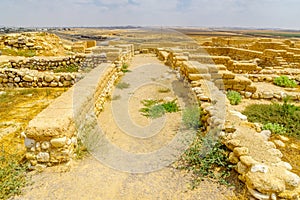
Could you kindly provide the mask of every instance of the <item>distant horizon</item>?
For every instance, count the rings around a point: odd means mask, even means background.
[[[277,29],[300,30],[300,25],[299,21],[300,15],[300,1],[298,0],[228,0],[123,0],[53,0],[49,1],[45,0],[1,0],[0,5],[2,9],[0,13],[1,25],[8,27],[107,27],[126,26],[161,27],[210,27],[214,28],[237,27],[248,29]]]
[[[223,30],[221,29],[236,30],[274,30],[291,31],[300,32],[300,29],[279,28],[277,27],[222,27],[206,26],[208,27],[200,26],[145,26],[139,25],[135,26],[131,25],[121,25],[113,26],[115,25],[105,26],[88,26],[90,25],[84,26],[30,26],[8,26],[0,25],[0,28],[19,28],[30,29],[49,28],[122,28],[126,29],[126,28],[130,29],[131,28],[172,28],[186,28],[205,29],[218,29]]]

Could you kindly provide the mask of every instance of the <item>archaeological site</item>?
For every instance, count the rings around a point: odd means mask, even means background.
[[[300,39],[274,31],[221,30],[182,28],[173,29],[153,28],[102,29],[92,28],[72,28],[41,31],[26,31],[0,34],[0,142],[1,146],[0,163],[0,199],[257,199],[261,200],[300,199]]]

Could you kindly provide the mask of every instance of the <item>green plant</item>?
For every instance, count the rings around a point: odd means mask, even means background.
[[[237,105],[241,102],[242,98],[242,97],[239,92],[233,91],[228,91],[226,95],[228,99],[229,100],[231,105]]]
[[[178,112],[180,109],[178,105],[177,104],[177,99],[172,100],[172,101],[161,103],[161,101],[150,99],[148,100],[142,100],[141,103],[145,106],[139,110],[142,114],[144,116],[152,118],[157,118],[163,116],[167,111],[167,113]]]
[[[84,145],[81,140],[78,140],[77,145],[77,147],[75,149],[76,159],[80,159],[84,158],[87,153],[88,153],[87,149]]]
[[[177,112],[181,110],[180,109],[176,101],[178,100],[176,99],[174,99],[174,100],[162,103],[161,105],[167,113]]]
[[[158,91],[160,93],[169,93],[170,91],[170,89],[168,88],[159,88]]]
[[[70,73],[74,72],[78,72],[79,68],[79,66],[74,64],[72,64],[62,67],[57,68],[53,70],[54,73],[65,72],[72,72]]]
[[[229,162],[228,155],[228,151],[225,145],[224,145],[219,141],[214,142],[209,139],[202,138],[199,132],[193,143],[187,151],[184,154],[181,159],[179,166],[180,169],[186,170],[190,171],[193,175],[192,188],[197,187],[204,177],[211,178],[216,180],[222,184],[229,184],[226,178],[228,178],[234,166]],[[210,146],[206,150],[208,151],[203,153],[204,149],[203,146]]]
[[[186,108],[183,112],[183,114],[182,118],[184,125],[188,128],[192,128],[197,130],[201,125],[200,117],[201,113],[201,109],[197,105]]]
[[[2,54],[4,55],[19,56],[30,57],[34,57],[36,55],[36,51],[34,50],[30,50],[20,49],[20,50],[9,48],[3,48],[5,49],[1,49]]]
[[[265,130],[269,130],[273,133],[279,134],[283,134],[286,133],[287,129],[282,125],[275,123],[268,123],[264,125],[263,125],[262,129]]]
[[[286,76],[279,76],[281,77],[276,77],[273,82],[275,83],[273,84],[283,87],[295,88],[297,85],[296,81],[290,79]]]
[[[119,89],[125,89],[130,87],[130,84],[125,82],[120,82],[115,86]]]
[[[122,68],[121,66],[121,71],[124,73],[130,72],[130,70],[128,70],[129,65],[127,63],[123,63]]]
[[[117,100],[121,99],[121,95],[114,95],[112,98],[113,102],[115,100]]]
[[[286,132],[280,131],[279,134],[283,134],[291,136],[298,138],[300,138],[300,107],[288,103],[288,98],[285,98],[283,104],[274,103],[269,105],[270,104],[254,104],[247,106],[243,112],[243,114],[247,116],[249,121],[252,122],[258,122],[265,125],[269,123],[281,125],[285,130],[286,128]]]
[[[25,186],[26,182],[26,171],[28,170],[28,166],[24,163],[20,163],[20,157],[16,155],[13,155],[9,154],[3,150],[2,150],[0,154],[0,199],[7,199],[12,196],[21,194],[21,188]]]

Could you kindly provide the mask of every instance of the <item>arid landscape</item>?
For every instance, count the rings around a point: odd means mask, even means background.
[[[300,199],[300,32],[277,30],[190,28],[130,28],[72,28],[37,31],[15,30],[0,35],[0,139],[1,143],[0,166],[0,199]]]

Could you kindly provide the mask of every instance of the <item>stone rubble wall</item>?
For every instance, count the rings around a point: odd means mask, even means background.
[[[21,70],[9,68],[0,68],[0,88],[6,88],[23,87],[27,88],[36,87],[69,87],[75,84],[77,78],[76,74],[72,73],[59,73],[43,72],[39,72],[36,70],[21,69]]]
[[[300,68],[300,49],[295,47],[294,43],[288,40],[284,42],[260,41],[258,41],[252,44],[246,43],[245,46],[239,45],[230,45],[229,39],[218,38],[220,39],[213,39],[212,46],[204,46],[204,48],[210,55],[221,56],[228,56],[232,59],[238,61],[249,60],[258,61],[259,66],[264,67],[270,67],[275,66],[273,67],[294,68]]]
[[[246,70],[247,72],[259,70],[257,65],[249,63],[233,63],[229,57],[223,56],[218,56],[196,55],[190,55],[182,50],[176,49],[174,52],[174,49],[164,49],[160,48],[157,52],[158,58],[161,60],[166,59],[163,61],[174,69],[179,67],[184,75],[191,81],[197,81],[201,79],[212,80],[216,85],[219,89],[226,90],[234,90],[239,92],[248,97],[248,98],[252,96],[252,94],[256,92],[256,87],[252,85],[252,81],[245,77],[241,76],[237,76],[231,72],[227,70],[229,66],[233,66],[233,69],[238,68],[238,72],[242,72]],[[231,71],[237,71],[236,69]]]
[[[239,84],[233,84],[240,86],[242,81],[248,86],[251,81],[244,77],[236,75],[228,71],[223,70],[219,73],[215,73],[221,68],[207,66],[194,61],[183,60],[178,62],[174,55],[171,67],[177,71],[185,79],[185,83],[190,87],[199,101],[201,106],[203,115],[202,120],[206,128],[206,137],[213,140],[221,139],[222,143],[226,145],[231,152],[229,156],[230,161],[237,166],[235,169],[239,174],[239,179],[244,182],[250,194],[255,198],[260,200],[279,199],[295,199],[299,198],[300,184],[300,177],[290,171],[292,168],[290,164],[281,160],[282,154],[275,146],[284,142],[276,144],[270,141],[271,131],[262,131],[260,125],[247,122],[247,117],[236,111],[230,110],[230,105],[224,93],[219,90],[218,82],[215,81],[221,79],[217,78],[220,74],[224,82],[238,78],[240,80]],[[158,53],[158,57],[163,58],[170,58],[166,54],[167,50],[159,49],[163,53]]]
[[[46,57],[40,58],[42,57],[27,58],[16,60],[11,59],[9,62],[11,67],[17,69],[25,68],[34,70],[45,71],[52,71],[58,69],[62,69],[62,70],[71,65],[74,65],[79,66],[83,63],[85,59],[85,55],[74,55],[76,56],[60,57]]]
[[[59,97],[32,120],[30,121],[28,126],[25,131],[25,145],[27,150],[26,157],[30,162],[33,169],[42,169],[46,167],[61,163],[65,163],[71,160],[75,155],[79,137],[84,137],[82,130],[88,130],[87,116],[91,113],[99,114],[101,105],[105,99],[110,93],[114,82],[120,74],[120,68],[115,66],[114,64],[102,64],[95,68],[83,79]]]

